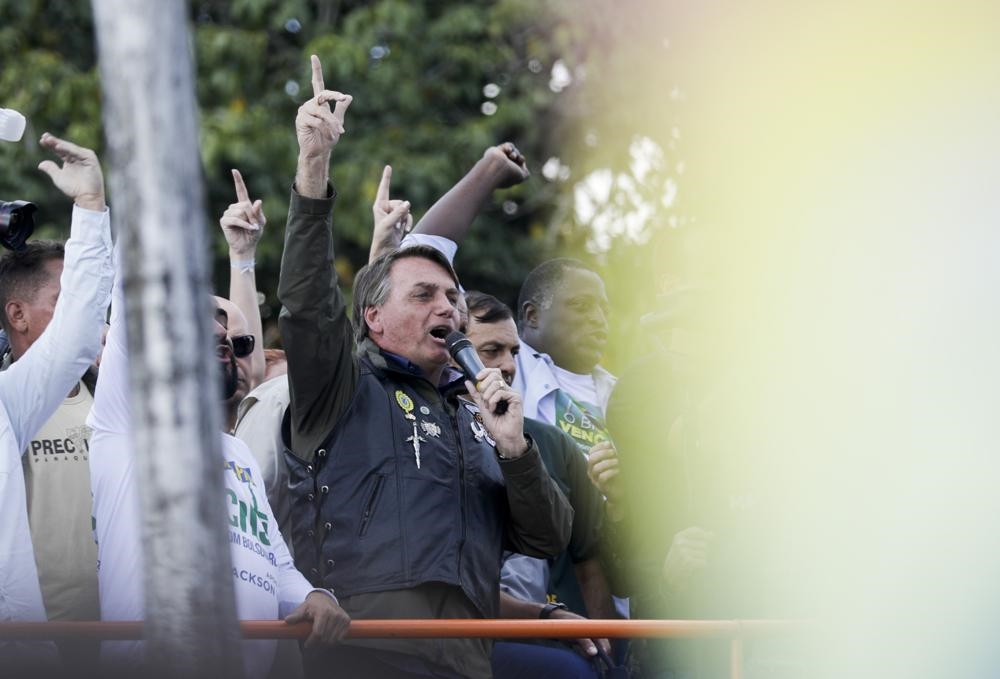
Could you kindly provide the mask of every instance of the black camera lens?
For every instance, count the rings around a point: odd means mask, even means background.
[[[25,201],[14,201],[10,202],[0,201],[0,245],[11,250],[19,250],[23,249],[27,240],[34,231],[34,222],[33,215],[38,208],[35,204]]]

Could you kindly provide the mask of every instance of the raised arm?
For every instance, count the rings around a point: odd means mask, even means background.
[[[322,199],[328,197],[329,165],[332,151],[345,131],[344,116],[352,100],[352,96],[325,89],[321,63],[316,55],[311,55],[313,97],[299,108],[296,119],[296,132],[299,148],[295,182],[295,187],[300,195],[307,198]],[[334,101],[336,106],[331,110],[329,101]]]
[[[512,143],[506,142],[500,145],[487,149],[483,156],[464,177],[432,206],[414,228],[413,233],[443,236],[457,243],[462,242],[472,222],[496,190],[513,186],[525,180],[529,175],[524,158]]]
[[[98,355],[112,281],[110,219],[105,203],[103,176],[98,160],[94,152],[45,133],[40,140],[42,146],[54,152],[61,160],[61,165],[49,160],[42,162],[38,167],[51,178],[55,186],[74,201],[70,238],[66,243],[60,294],[50,323],[36,342],[0,378],[0,401],[8,414],[19,451],[23,449]]]
[[[410,212],[410,202],[397,199],[390,199],[390,186],[392,171],[391,166],[386,165],[384,169],[373,206],[373,218],[374,226],[369,258],[369,263],[376,259],[379,255],[397,248],[406,234],[413,228],[412,216]]]
[[[231,268],[229,298],[243,313],[248,323],[248,329],[255,339],[253,352],[251,356],[251,370],[249,390],[263,382],[265,370],[263,335],[255,276],[255,258],[257,245],[266,223],[261,200],[251,201],[247,188],[239,171],[233,168],[232,172],[237,200],[228,207],[219,222],[228,243]]]
[[[292,425],[291,443],[293,452],[308,462],[327,434],[330,426],[343,411],[357,378],[357,367],[353,359],[353,331],[333,268],[333,244],[331,230],[331,217],[335,194],[328,182],[331,152],[344,130],[343,119],[352,97],[325,89],[319,60],[314,54],[311,59],[314,97],[300,107],[296,119],[296,130],[299,148],[295,185],[292,189],[277,296],[282,304],[279,324],[287,357]],[[332,111],[330,101],[336,102]]]

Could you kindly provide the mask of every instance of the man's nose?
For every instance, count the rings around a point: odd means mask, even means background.
[[[507,351],[499,366],[505,380],[509,384],[511,384],[516,373],[516,365],[514,355]]]
[[[218,344],[224,342],[227,335],[226,328],[217,321],[213,319],[213,325],[212,329],[213,337]]]
[[[608,329],[608,315],[604,309],[596,305],[592,307],[589,315],[592,322],[604,329]]]
[[[437,301],[437,307],[435,311],[436,314],[444,316],[454,316],[457,320],[458,316],[458,310],[454,304],[445,296],[441,295]]]

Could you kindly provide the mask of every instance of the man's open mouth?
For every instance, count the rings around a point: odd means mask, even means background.
[[[442,343],[444,343],[446,337],[451,331],[450,326],[444,325],[440,325],[432,328],[429,332],[430,335]]]

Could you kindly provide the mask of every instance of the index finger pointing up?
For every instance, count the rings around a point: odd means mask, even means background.
[[[240,172],[236,169],[232,169],[232,173],[238,202],[242,203],[245,202],[249,202],[249,198],[248,191]]]
[[[312,84],[314,97],[318,96],[325,89],[321,63],[317,55],[313,54],[311,57],[312,79]]]
[[[383,171],[382,177],[377,191],[376,200],[380,205],[389,201],[389,190],[392,170],[390,165],[386,165]]]

